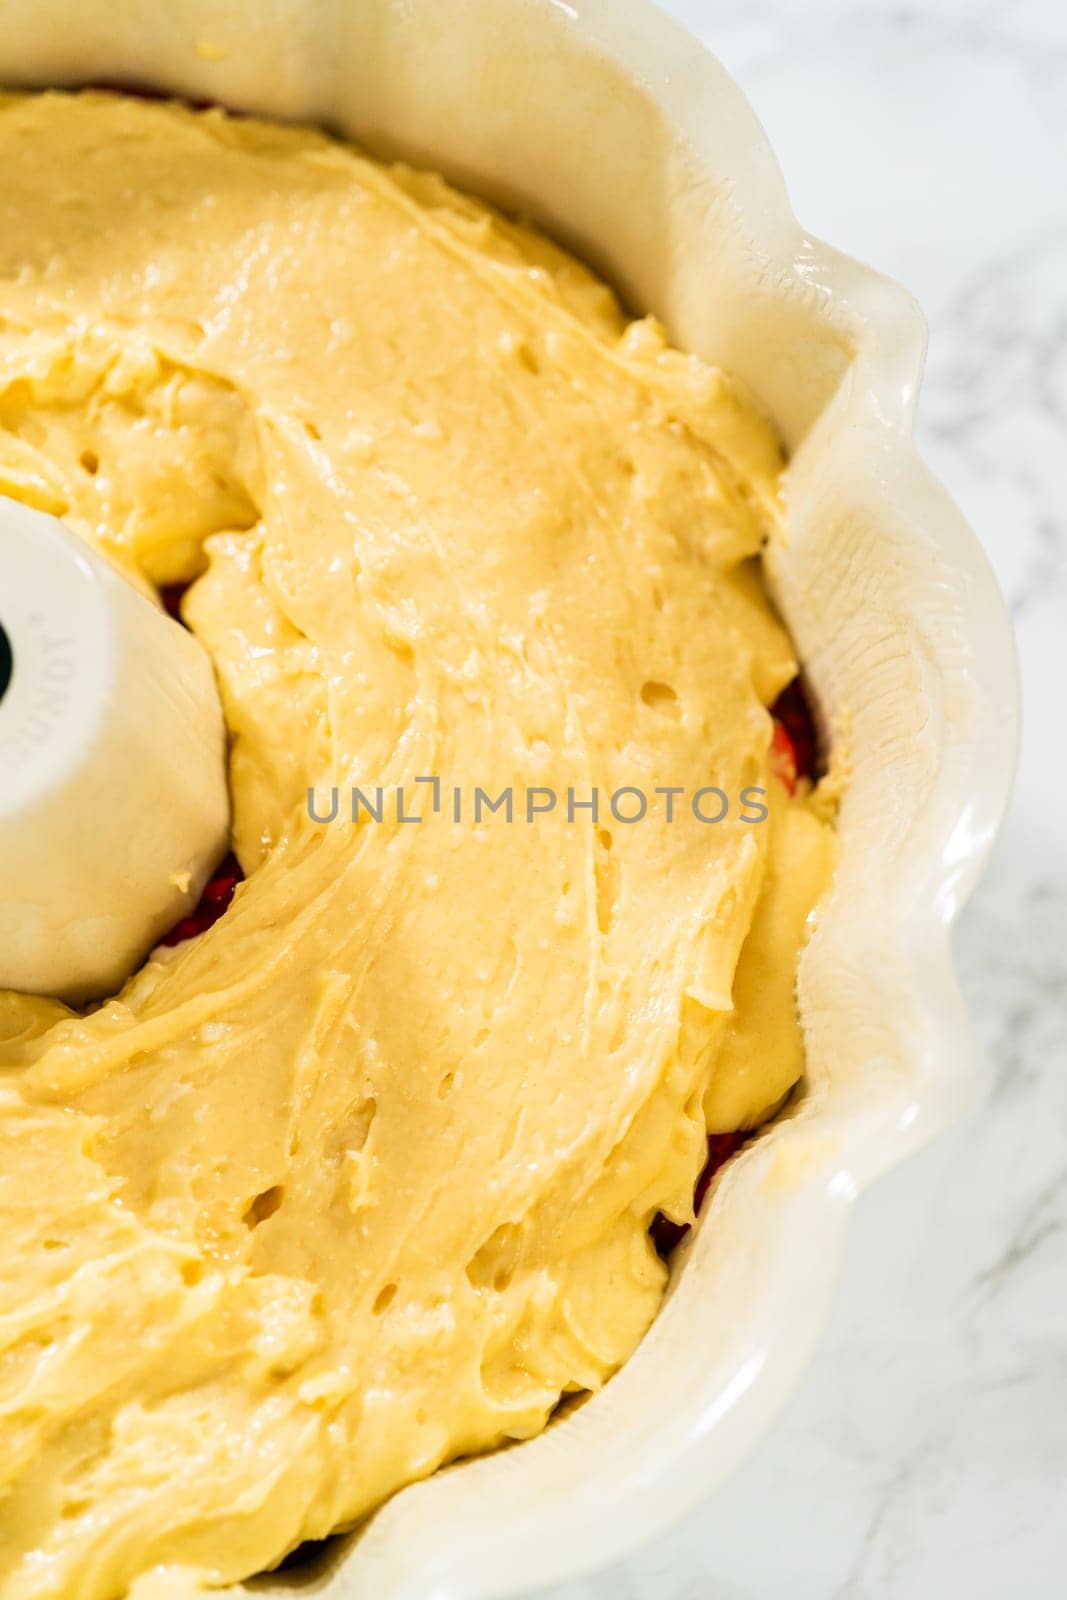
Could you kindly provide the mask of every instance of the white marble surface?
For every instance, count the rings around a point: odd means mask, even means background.
[[[991,1095],[985,1107],[860,1202],[839,1299],[822,1354],[788,1411],[752,1461],[700,1511],[659,1544],[612,1572],[553,1591],[552,1600],[995,1600],[1011,1594],[1041,1600],[1067,1595],[1067,716],[1067,107],[1067,7],[1062,0],[802,0],[674,0],[670,6],[721,58],[747,90],[780,156],[798,214],[809,228],[904,281],[930,316],[932,343],[918,431],[929,459],[961,503],[987,548],[1015,614],[1023,670],[1026,732],[1016,799],[986,879],[964,917],[957,939],[965,986],[990,1059]]]

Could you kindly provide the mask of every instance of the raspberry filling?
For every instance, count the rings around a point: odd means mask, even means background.
[[[799,678],[795,677],[770,708],[774,723],[770,756],[771,769],[790,795],[794,794],[798,780],[816,777],[817,741],[812,713]],[[694,1189],[694,1212],[698,1214],[713,1179],[721,1169],[758,1130],[739,1130],[707,1135],[707,1158]],[[665,1260],[690,1231],[690,1225],[673,1222],[661,1213],[657,1213],[650,1227],[650,1236],[659,1255]]]
[[[192,912],[177,923],[159,942],[166,947],[174,947],[204,932],[218,921],[231,903],[236,887],[245,877],[236,856],[232,852],[225,857],[203,889],[200,900]],[[177,583],[161,587],[159,592],[161,602],[166,612],[181,623],[180,604],[189,584]]]
[[[784,724],[776,720],[774,724],[770,754],[771,769],[790,795],[794,794],[798,778],[797,750],[794,742]]]
[[[206,885],[196,908],[187,916],[179,921],[159,942],[165,947],[173,947],[206,931],[221,917],[231,903],[237,884],[243,880],[244,875],[235,856],[229,853]]]
[[[159,591],[159,596],[164,609],[175,620],[181,622],[180,607],[182,599],[189,585],[185,583],[176,583],[162,586]]]
[[[751,1136],[750,1129],[707,1135],[707,1158],[696,1184],[694,1194],[694,1210],[698,1215],[713,1178]],[[665,1260],[690,1231],[690,1225],[675,1222],[658,1212],[649,1229],[654,1246],[661,1257]]]
[[[775,747],[791,749],[796,778],[814,778],[819,775],[818,744],[813,715],[800,678],[796,676],[781,693],[770,709],[775,722],[775,736],[772,745],[772,762]]]

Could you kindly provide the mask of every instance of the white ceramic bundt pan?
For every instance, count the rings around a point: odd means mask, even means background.
[[[628,1365],[596,1399],[526,1445],[450,1469],[397,1495],[319,1577],[302,1576],[301,1591],[354,1600],[455,1600],[512,1595],[618,1559],[692,1508],[754,1446],[809,1362],[826,1314],[852,1200],[863,1187],[963,1113],[983,1080],[952,966],[949,927],[980,870],[1007,798],[1017,733],[1017,678],[1007,613],[974,536],[917,455],[910,429],[924,353],[923,318],[903,290],[806,236],[791,214],[779,171],[756,118],[729,77],[688,35],[643,0],[80,0],[0,0],[0,82],[37,85],[126,79],[279,117],[324,121],[377,151],[431,165],[484,196],[524,209],[606,272],[633,306],[659,314],[675,342],[740,374],[775,416],[790,451],[788,535],[771,557],[776,587],[831,736],[850,759],[837,883],[800,970],[810,1083],[800,1108],[757,1141],[719,1182],[657,1322]],[[282,1574],[255,1587],[271,1597],[293,1592]]]

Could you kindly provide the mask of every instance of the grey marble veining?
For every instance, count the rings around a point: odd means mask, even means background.
[[[989,1062],[990,1097],[968,1120],[863,1197],[853,1226],[842,1287],[823,1350],[791,1406],[753,1459],[695,1515],[660,1543],[611,1572],[552,1591],[551,1600],[936,1600],[961,1593],[971,1600],[1056,1600],[1067,1591],[1067,715],[1067,9],[1060,0],[925,0],[924,4],[823,0],[676,0],[668,5],[737,75],[767,127],[806,227],[897,277],[916,293],[931,319],[930,357],[918,424],[922,447],[980,535],[1015,615],[1024,684],[1024,742],[1016,797],[986,878],[964,915],[956,938],[963,982]]]

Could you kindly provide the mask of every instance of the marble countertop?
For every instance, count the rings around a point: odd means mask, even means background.
[[[1067,684],[1067,9],[1061,0],[673,0],[667,6],[705,41],[741,82],[768,130],[806,227],[900,279],[921,299],[931,323],[930,355],[917,428],[923,448],[982,538],[1013,610],[1023,668],[1025,737],[1016,797],[988,872],[958,929],[964,987],[989,1057],[990,1095],[983,1109],[868,1193],[858,1207],[837,1306],[820,1356],[787,1412],[750,1462],[694,1516],[656,1545],[612,1572],[551,1591],[551,1600],[930,1600],[963,1593],[971,1600],[1055,1600],[1067,1592],[1067,721],[1061,708]]]

